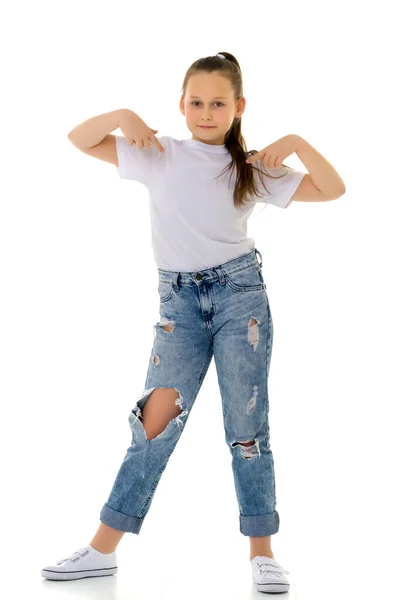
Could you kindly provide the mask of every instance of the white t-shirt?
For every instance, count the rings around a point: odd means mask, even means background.
[[[267,171],[273,178],[287,172],[285,177],[278,179],[264,177],[264,182],[271,195],[267,194],[260,181],[257,185],[262,197],[255,196],[239,209],[234,206],[233,195],[237,169],[231,170],[216,178],[231,161],[231,156],[225,145],[213,145],[191,139],[178,140],[168,136],[156,136],[166,151],[162,152],[152,144],[148,149],[140,149],[133,145],[129,146],[124,136],[115,136],[119,164],[117,168],[120,178],[133,180],[144,184],[149,190],[152,243],[155,261],[159,268],[170,271],[194,272],[222,264],[255,249],[254,239],[247,237],[247,221],[257,202],[272,204],[285,209],[305,174],[290,167],[281,167]]]

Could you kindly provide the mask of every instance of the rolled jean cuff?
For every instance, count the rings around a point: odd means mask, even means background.
[[[244,516],[240,515],[240,532],[246,536],[259,537],[269,536],[278,532],[280,520],[278,512],[274,511],[273,513],[259,516]]]
[[[120,531],[136,533],[137,534],[139,533],[143,523],[144,519],[133,516],[126,515],[109,507],[107,504],[104,504],[100,514],[100,518],[101,522]]]

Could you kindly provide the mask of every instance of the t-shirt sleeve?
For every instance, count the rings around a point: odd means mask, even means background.
[[[267,173],[271,177],[263,176],[255,170],[255,177],[257,184],[257,190],[260,195],[255,196],[255,201],[261,203],[272,204],[281,208],[287,208],[291,199],[303,178],[306,173],[295,169],[291,167],[282,165],[281,167],[272,169],[265,169],[260,161],[256,161],[256,166]],[[270,195],[268,194],[260,180],[261,176]]]
[[[157,138],[164,148],[164,152],[162,152],[153,144],[148,148],[139,149],[134,145],[129,145],[125,136],[116,136],[116,147],[118,159],[118,166],[116,167],[120,178],[137,181],[147,186],[150,182],[153,170],[159,163],[165,159],[165,155],[168,151],[167,146],[167,136],[157,136]]]

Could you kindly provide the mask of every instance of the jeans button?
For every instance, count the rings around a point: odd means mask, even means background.
[[[203,277],[203,275],[199,273],[197,273],[196,276],[195,276],[197,280],[201,280]]]

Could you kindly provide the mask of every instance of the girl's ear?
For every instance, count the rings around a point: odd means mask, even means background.
[[[237,106],[237,113],[236,117],[241,117],[245,110],[246,104],[246,99],[242,96],[239,100]]]

